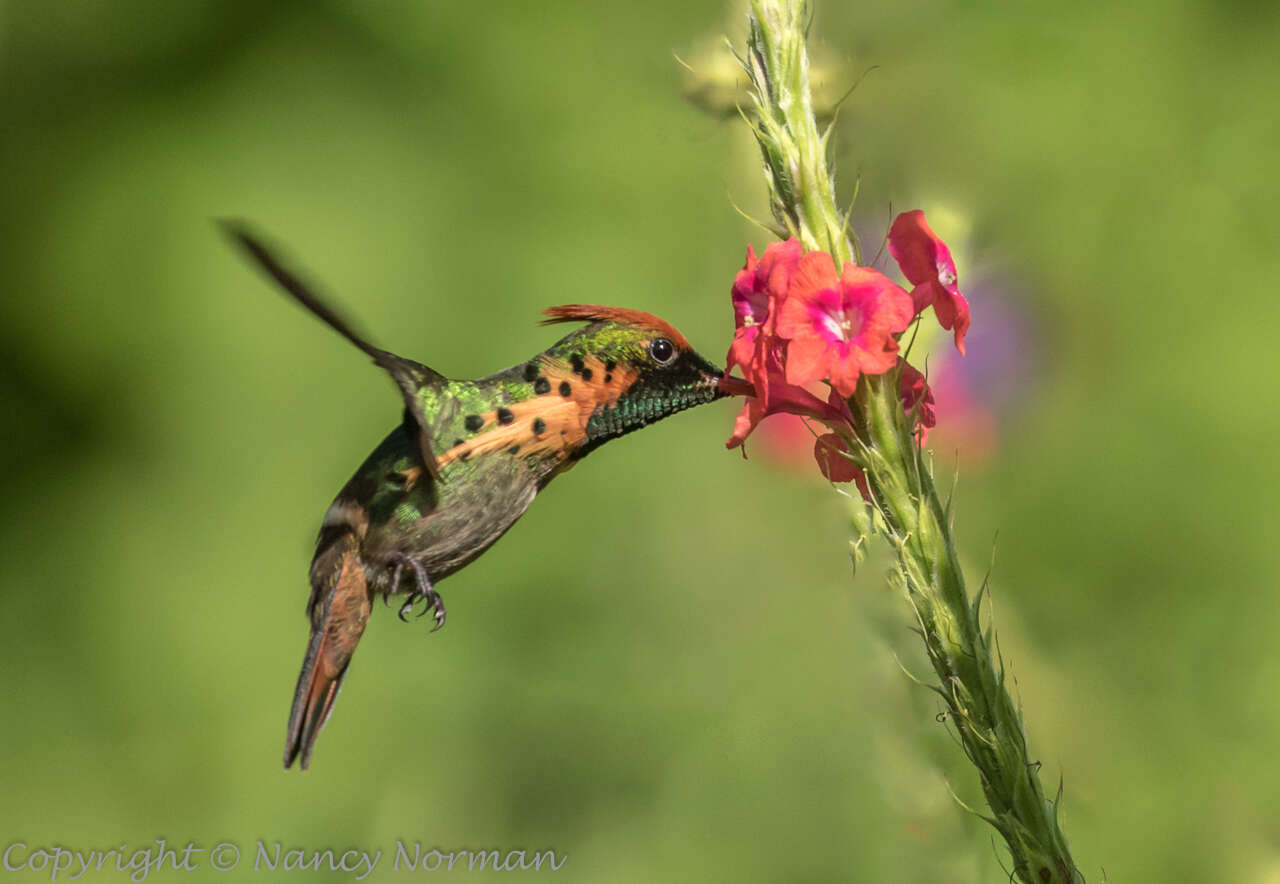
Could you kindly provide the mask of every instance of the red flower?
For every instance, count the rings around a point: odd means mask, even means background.
[[[899,215],[891,227],[888,240],[889,249],[905,276],[915,287],[911,292],[915,313],[919,313],[932,304],[942,328],[954,331],[956,348],[964,354],[964,338],[970,323],[969,304],[958,289],[955,263],[947,246],[930,229],[921,210],[913,210]]]
[[[844,401],[833,395],[827,403],[803,388],[788,383],[783,376],[781,367],[775,351],[767,361],[767,370],[763,375],[764,384],[757,384],[754,389],[756,396],[745,392],[746,383],[732,378],[721,382],[722,389],[731,394],[745,394],[749,396],[736,418],[733,434],[725,445],[729,448],[741,446],[760,421],[771,414],[788,413],[814,418],[830,425],[851,422],[851,415]]]
[[[759,260],[749,246],[744,267],[736,276],[732,290],[736,327],[721,392],[746,397],[726,447],[739,447],[765,417],[782,412],[815,419],[838,431],[820,436],[812,451],[821,471],[830,481],[857,481],[865,497],[868,493],[865,476],[849,458],[845,437],[853,425],[848,403],[862,374],[881,374],[900,364],[899,395],[921,443],[935,422],[933,395],[920,372],[899,358],[897,336],[909,326],[917,307],[911,295],[877,271],[847,263],[840,275],[830,255],[819,251],[804,253],[798,240],[771,243]],[[805,387],[823,381],[831,388],[826,402]],[[903,253],[899,260],[915,274],[918,255]],[[921,245],[909,229],[904,242],[913,249]],[[917,291],[938,300],[926,284],[917,282]],[[924,244],[937,243],[946,262],[951,262],[945,246],[933,238]],[[728,376],[735,365],[743,370],[746,380]],[[920,215],[915,232],[928,231]],[[957,341],[962,346],[963,329],[957,327]]]
[[[779,308],[776,326],[778,336],[789,340],[786,350],[785,375],[787,382],[798,385],[826,378],[841,395],[852,396],[860,373],[881,374],[896,364],[898,348],[894,334],[904,331],[913,316],[911,296],[877,271],[846,263],[843,275],[837,278],[832,258],[824,252],[809,252],[803,256],[792,280],[788,295]]]
[[[773,242],[767,246],[762,257],[757,261],[753,248],[749,244],[745,265],[735,278],[732,290],[736,329],[728,354],[726,373],[736,365],[741,367],[747,379],[763,389],[767,386],[767,351],[771,346],[778,302],[785,298],[793,274],[801,259],[802,247],[795,237],[783,242]]]
[[[929,429],[934,427],[936,423],[934,395],[923,374],[908,363],[902,361],[899,392],[905,412],[910,416],[919,405],[919,410],[915,414],[915,424],[914,431],[918,436],[919,442],[922,446],[926,443]]]

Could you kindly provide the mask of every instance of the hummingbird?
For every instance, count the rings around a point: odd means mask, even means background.
[[[614,307],[574,304],[547,308],[542,324],[581,322],[586,324],[515,366],[476,380],[449,379],[425,365],[375,347],[240,222],[223,222],[224,230],[262,270],[299,303],[358,348],[393,379],[403,402],[402,418],[341,489],[323,517],[310,570],[310,634],[289,717],[283,767],[308,768],[317,735],[326,722],[377,597],[404,599],[397,611],[403,621],[421,605],[418,617],[431,612],[435,631],[444,625],[447,612],[437,584],[483,554],[513,525],[547,484],[602,444],[688,408],[734,393],[723,372],[698,354],[674,326],[646,312]]]

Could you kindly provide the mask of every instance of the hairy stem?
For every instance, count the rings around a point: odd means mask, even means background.
[[[809,63],[804,30],[805,4],[753,1],[747,54],[743,61],[753,84],[754,117],[751,121],[762,153],[774,216],[788,235],[798,236],[806,250],[819,249],[829,252],[841,266],[846,260],[861,263],[860,245],[835,207],[834,184],[826,159],[828,133],[819,133],[813,109],[809,79]]]

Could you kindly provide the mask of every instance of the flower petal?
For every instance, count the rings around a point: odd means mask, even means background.
[[[926,444],[929,429],[936,425],[935,405],[933,392],[922,373],[905,361],[901,361],[901,370],[899,388],[899,394],[904,410],[909,416],[914,415],[914,431],[918,436],[920,445]]]
[[[742,367],[744,372],[750,373],[750,368],[757,349],[757,342],[760,332],[760,326],[751,325],[739,327],[736,331],[727,355],[726,366],[726,372],[736,366]]]
[[[828,357],[830,348],[827,341],[816,335],[807,335],[787,342],[785,369],[785,379],[788,384],[801,385],[821,380],[829,374]]]
[[[726,448],[732,448],[742,446],[746,439],[764,417],[764,406],[762,400],[755,398],[750,398],[745,401],[736,418],[732,434],[726,442]]]
[[[731,290],[731,298],[735,313],[735,319],[738,329],[743,326],[746,319],[752,316],[751,296],[756,290],[755,284],[758,262],[752,245],[748,244],[745,262],[742,270],[737,273]]]
[[[770,243],[761,259],[758,274],[763,276],[767,290],[778,299],[785,297],[790,285],[791,280],[803,256],[803,248],[797,238],[793,237],[785,241]]]
[[[963,355],[965,351],[964,339],[970,324],[970,314],[967,299],[957,291],[954,295],[940,298],[934,302],[935,313],[941,326],[945,329],[950,330],[954,329],[955,343],[957,350]]]
[[[779,337],[788,338],[809,333],[812,324],[808,305],[812,302],[822,300],[825,294],[838,289],[839,281],[834,262],[826,252],[812,251],[803,255],[793,276],[784,301],[780,307],[776,330]]]
[[[874,315],[879,322],[883,322],[883,330],[896,334],[905,331],[914,315],[912,299],[908,293],[879,271],[847,263],[840,279],[847,298],[853,297],[859,299],[861,303],[874,305]]]
[[[831,426],[851,424],[851,416],[846,403],[836,398],[824,402],[804,388],[787,383],[776,368],[771,373],[770,383],[767,393],[748,398],[736,419],[733,434],[726,443],[726,447],[732,448],[742,444],[760,421],[772,414],[787,413],[813,418]],[[745,383],[732,378],[721,380],[721,388],[725,393],[736,394],[744,392]]]
[[[751,367],[762,359],[761,347],[767,345],[773,329],[777,304],[784,298],[792,276],[800,261],[803,250],[798,240],[793,238],[783,242],[769,243],[759,260],[749,244],[743,269],[736,276],[730,293],[735,313],[736,332],[726,360],[728,369],[739,365],[749,376],[760,369]]]
[[[940,324],[944,329],[954,330],[956,347],[963,355],[965,335],[969,326],[969,303],[959,291],[955,263],[948,247],[929,227],[921,210],[913,210],[900,214],[895,220],[889,233],[889,249],[905,276],[915,287],[911,294],[915,312],[919,313],[932,304]]]
[[[789,337],[786,353],[786,381],[796,385],[826,378],[844,395],[852,395],[860,373],[880,374],[896,365],[898,347],[895,335],[906,329],[913,314],[911,296],[878,271],[847,263],[840,278],[834,276],[834,266],[825,253],[813,252],[806,254],[793,280],[790,293],[778,312],[777,329],[779,337]]]
[[[827,433],[815,439],[814,456],[824,477],[833,482],[855,482],[864,500],[871,500],[865,473],[849,459],[847,444],[842,437],[834,433]]]
[[[843,438],[835,433],[828,433],[820,436],[815,440],[814,455],[822,474],[832,482],[851,482],[860,471],[850,458],[847,444]]]
[[[956,282],[955,266],[948,248],[943,241],[936,236],[928,225],[922,210],[913,210],[900,214],[891,226],[888,241],[889,249],[904,274],[913,285],[918,285],[928,280],[937,280],[945,286],[954,286]]]

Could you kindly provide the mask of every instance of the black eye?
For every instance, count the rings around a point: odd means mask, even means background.
[[[675,358],[676,352],[675,347],[671,341],[665,338],[656,338],[650,344],[649,349],[649,353],[652,359],[656,362],[663,365],[670,363]]]

